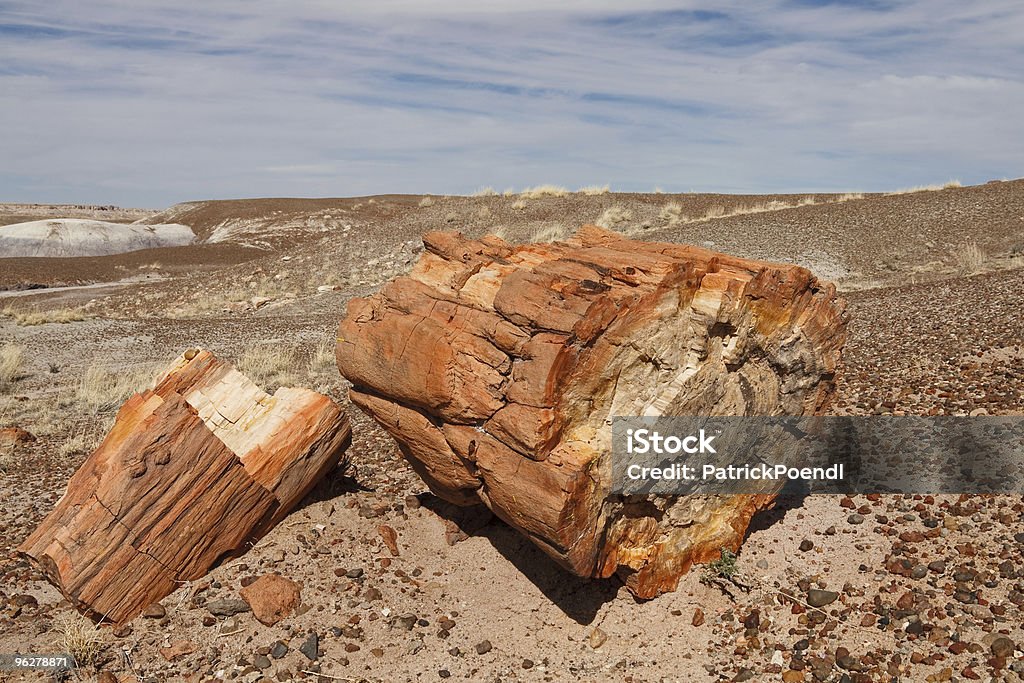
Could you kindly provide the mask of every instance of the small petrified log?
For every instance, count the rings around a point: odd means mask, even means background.
[[[306,389],[280,388],[272,397],[231,366],[206,351],[189,350],[156,381],[154,388],[132,396],[120,409],[111,432],[71,478],[66,492],[54,509],[18,550],[35,561],[73,604],[94,618],[121,625],[186,582],[200,578],[222,558],[240,554],[289,512],[339,460],[351,437],[349,419],[328,397]]]
[[[847,317],[832,285],[818,281],[805,268],[735,258],[687,245],[637,242],[593,226],[585,226],[568,242],[512,246],[493,236],[473,241],[449,232],[424,235],[425,251],[409,276],[396,278],[371,298],[351,300],[336,348],[339,369],[354,384],[349,396],[395,438],[408,461],[436,494],[456,504],[483,503],[568,569],[584,577],[607,577],[618,571],[635,595],[647,598],[673,588],[692,563],[716,558],[723,547],[737,550],[754,512],[770,504],[774,496],[623,497],[611,494],[610,463],[611,417],[622,415],[798,415],[819,413],[832,395]]]

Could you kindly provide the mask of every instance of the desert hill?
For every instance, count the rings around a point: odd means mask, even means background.
[[[0,227],[0,255],[5,258],[42,257],[86,257],[105,256],[147,249],[190,245],[196,238],[189,226],[173,223],[144,224],[140,225],[115,223],[84,219],[60,218],[12,224]]]

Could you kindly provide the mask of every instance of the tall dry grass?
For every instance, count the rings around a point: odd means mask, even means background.
[[[548,197],[560,198],[565,197],[570,193],[566,188],[554,185],[546,184],[524,189],[519,193],[519,197],[526,199],[536,199]]]
[[[5,391],[9,389],[17,379],[22,376],[25,351],[24,347],[11,342],[0,348],[0,391]]]
[[[956,179],[952,179],[944,183],[940,184],[922,185],[896,190],[885,193],[885,196],[889,196],[914,193],[923,192],[929,192],[962,187],[961,182]]]
[[[83,309],[75,309],[67,308],[47,310],[36,310],[30,309],[26,310],[16,309],[9,306],[0,311],[0,315],[11,318],[20,326],[34,326],[51,323],[64,324],[86,320],[90,317]]]

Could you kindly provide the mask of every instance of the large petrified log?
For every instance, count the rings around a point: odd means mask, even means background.
[[[830,398],[848,316],[832,285],[817,281],[805,268],[735,258],[686,245],[636,242],[593,226],[585,226],[568,242],[512,246],[493,236],[471,241],[451,232],[424,235],[425,252],[408,276],[393,280],[371,298],[352,300],[340,328],[336,352],[340,371],[352,382],[351,399],[393,435],[407,459],[435,493],[456,504],[483,503],[567,568],[581,576],[606,577],[618,571],[635,595],[647,598],[673,588],[692,563],[714,559],[724,546],[736,551],[753,514],[771,503],[773,496],[622,497],[610,494],[610,418],[621,415],[799,415],[820,412]]]
[[[201,577],[220,560],[241,553],[288,513],[328,471],[336,466],[351,437],[349,419],[328,397],[302,388],[280,388],[272,397],[231,366],[206,351],[188,350],[156,382],[154,388],[132,396],[120,409],[111,432],[74,475],[58,505],[18,550],[35,561],[78,609],[104,621],[120,625],[184,583]]]

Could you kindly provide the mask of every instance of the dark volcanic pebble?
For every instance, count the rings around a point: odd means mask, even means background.
[[[232,616],[241,613],[250,611],[250,607],[244,600],[238,599],[222,599],[207,603],[206,608],[210,613],[219,616]]]
[[[298,650],[310,660],[313,661],[318,658],[319,644],[319,639],[316,632],[311,632]]]
[[[838,599],[839,595],[837,592],[817,589],[812,589],[807,592],[807,603],[813,607],[818,608],[826,606]]]

